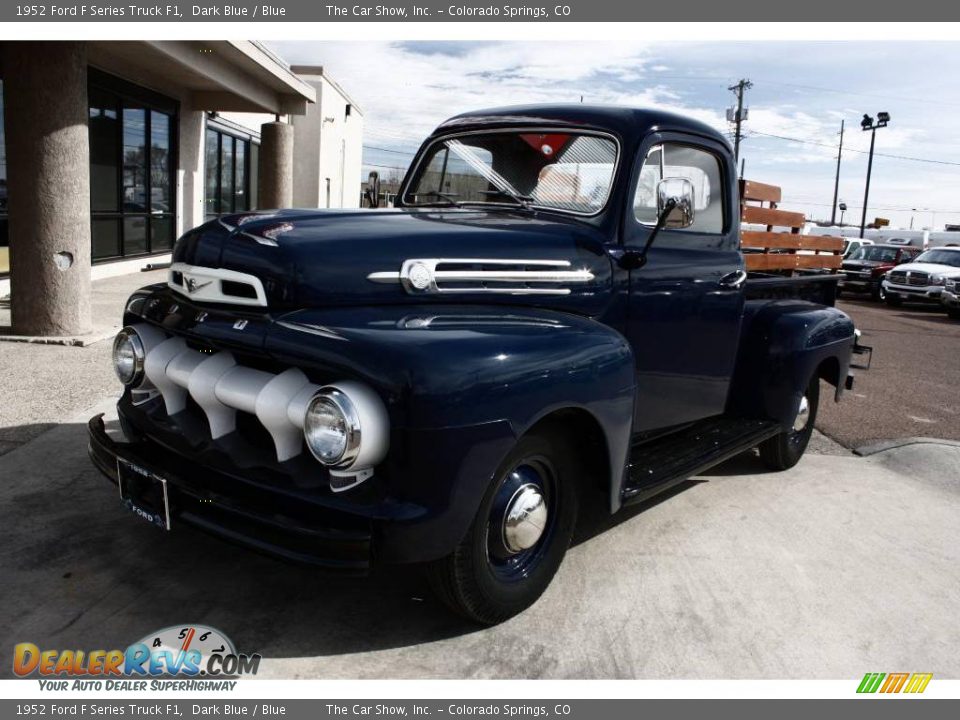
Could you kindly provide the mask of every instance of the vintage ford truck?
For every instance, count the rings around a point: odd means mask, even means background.
[[[856,336],[851,318],[833,306],[837,276],[787,277],[748,273],[740,245],[740,204],[734,158],[724,137],[705,124],[662,111],[576,105],[515,107],[462,114],[442,124],[420,147],[391,209],[262,211],[219,217],[187,233],[177,241],[167,283],[143,288],[129,297],[113,357],[124,390],[118,404],[120,432],[108,432],[100,415],[89,421],[90,455],[136,514],[168,530],[184,523],[262,551],[336,570],[363,572],[378,563],[422,564],[440,599],[476,622],[497,623],[532,605],[550,583],[570,543],[580,504],[597,501],[613,514],[752,447],[772,469],[787,469],[801,458],[811,433],[824,380],[839,394],[853,381],[849,369]]]

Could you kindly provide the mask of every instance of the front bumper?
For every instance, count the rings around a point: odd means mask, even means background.
[[[217,491],[213,485],[170,469],[169,453],[146,442],[117,442],[107,434],[101,413],[88,422],[88,453],[93,462],[113,483],[118,483],[118,458],[167,479],[173,528],[178,523],[188,524],[232,542],[281,558],[349,574],[364,574],[370,569],[372,553],[372,522],[363,518],[351,517],[344,513],[330,513],[310,521],[287,514],[270,493],[246,487],[242,494],[228,495]],[[198,467],[197,472],[207,482],[218,473],[208,467]]]
[[[888,295],[892,295],[917,301],[935,302],[939,302],[944,289],[943,286],[909,286],[897,284],[893,284],[888,281],[884,281],[883,286]]]
[[[952,308],[960,308],[960,291],[955,292],[950,290],[944,290],[940,298],[943,305]]]
[[[880,286],[880,280],[876,278],[872,278],[869,274],[849,273],[843,273],[837,286],[845,291],[854,292],[873,292]]]

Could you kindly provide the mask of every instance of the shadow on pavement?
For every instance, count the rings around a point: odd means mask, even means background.
[[[86,425],[79,423],[63,424],[0,458],[0,473],[6,479],[0,489],[0,575],[4,580],[4,612],[0,620],[0,651],[7,652],[14,643],[28,641],[46,648],[121,649],[158,628],[185,623],[204,623],[226,632],[242,652],[258,652],[268,658],[343,655],[416,645],[472,633],[481,629],[454,616],[435,600],[419,567],[384,567],[365,578],[338,577],[257,554],[180,524],[170,534],[143,523],[121,507],[116,487],[97,471],[86,456]],[[601,502],[584,509],[574,544],[584,543],[701,481],[689,481],[661,496],[611,517]],[[6,664],[0,666],[0,676],[12,672]]]

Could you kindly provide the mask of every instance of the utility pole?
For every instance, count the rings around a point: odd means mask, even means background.
[[[831,226],[835,225],[837,205],[838,203],[838,193],[840,169],[844,134],[844,120],[842,119],[841,124],[839,148],[838,149],[837,165],[835,181],[835,189],[833,199],[831,218]]]
[[[752,87],[751,81],[747,79],[741,79],[737,84],[728,88],[731,91],[737,96],[737,105],[735,110],[733,120],[735,123],[735,138],[734,151],[735,159],[739,160],[739,149],[741,138],[741,125],[744,118],[743,102],[745,90]]]

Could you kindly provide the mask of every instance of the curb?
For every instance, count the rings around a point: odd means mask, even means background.
[[[893,440],[884,440],[862,446],[853,450],[854,454],[862,457],[866,457],[884,451],[915,444],[929,444],[960,448],[960,442],[951,440],[923,437],[912,437]]]
[[[0,335],[0,342],[10,342],[81,347],[86,347],[110,338],[117,333],[116,327],[103,330],[95,331],[87,335],[71,336],[56,336],[50,337],[42,336]]]

